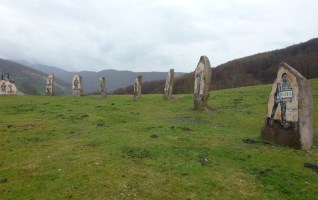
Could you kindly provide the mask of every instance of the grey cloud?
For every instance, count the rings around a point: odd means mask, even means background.
[[[139,0],[131,1],[119,0],[115,1],[81,0],[14,0],[1,0],[0,5],[0,26],[4,27],[0,32],[0,57],[27,60],[44,64],[58,66],[70,70],[81,70],[124,69],[138,71],[167,71],[170,67],[174,67],[176,71],[192,71],[197,63],[200,55],[207,55],[214,66],[233,59],[264,51],[280,48],[307,40],[317,36],[318,28],[315,23],[318,14],[315,10],[318,5],[315,0],[301,1],[291,0],[271,1],[233,0],[228,1],[188,0],[157,0],[151,1]]]

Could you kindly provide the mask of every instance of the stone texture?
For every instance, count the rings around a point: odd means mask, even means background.
[[[195,71],[194,92],[194,109],[197,110],[204,110],[208,108],[207,101],[208,103],[209,93],[209,89],[211,81],[212,73],[212,69],[209,60],[206,56],[201,56],[200,60]]]
[[[46,83],[46,87],[45,94],[48,96],[53,96],[55,93],[55,78],[54,74],[50,74],[47,79]]]
[[[173,88],[174,76],[174,69],[170,69],[170,71],[168,73],[165,85],[164,94],[163,98],[166,100],[170,100],[172,95]]]
[[[78,75],[75,75],[72,81],[72,92],[73,96],[82,96],[83,94],[83,87],[82,78],[81,76],[77,74]]]
[[[297,149],[310,149],[313,145],[313,114],[312,91],[310,82],[297,71],[285,63],[281,63],[279,67],[276,80],[273,84],[268,103],[268,111],[266,120],[261,132],[262,137],[276,143],[284,144]]]
[[[3,73],[5,74],[2,74],[0,82],[0,95],[24,95],[23,93],[19,91],[14,83],[15,81],[10,79],[10,75],[7,73]]]
[[[134,98],[135,100],[140,98],[141,97],[142,81],[142,75],[141,77],[140,75],[136,77],[134,87]]]
[[[2,95],[17,95],[19,93],[14,83],[11,82],[7,80],[1,80],[0,83],[1,90],[0,93]]]
[[[105,97],[106,95],[106,90],[105,92],[106,84],[105,77],[104,76],[100,76],[99,79],[100,92],[101,96]]]

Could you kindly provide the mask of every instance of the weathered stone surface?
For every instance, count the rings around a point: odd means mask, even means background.
[[[53,96],[55,93],[55,78],[54,74],[50,74],[47,79],[46,83],[46,87],[45,94],[48,96]]]
[[[15,81],[10,79],[10,75],[7,73],[3,73],[5,74],[2,74],[0,82],[0,95],[24,95],[23,93],[19,91],[14,83],[14,82]]]
[[[136,77],[134,87],[134,98],[135,100],[140,98],[141,97],[142,81],[142,75],[141,77],[140,75]]]
[[[100,92],[101,96],[105,97],[106,95],[106,91],[105,90],[106,84],[105,77],[104,76],[100,76],[99,79]]]
[[[281,63],[279,67],[276,80],[273,84],[271,93],[268,102],[268,112],[266,121],[261,133],[262,137],[271,141],[282,144],[298,149],[310,149],[313,145],[313,114],[312,91],[310,82],[297,71],[285,63]]]
[[[170,69],[170,71],[168,73],[165,85],[164,94],[163,98],[166,100],[169,100],[171,98],[173,89],[174,75],[174,69]]]
[[[83,87],[82,78],[81,76],[77,74],[78,75],[75,75],[72,81],[72,92],[73,96],[82,96],[83,94]]]
[[[206,56],[201,56],[200,60],[195,71],[194,92],[194,109],[199,110],[203,110],[208,108],[207,101],[208,103],[209,93],[209,88],[211,81],[212,73],[212,69],[209,60]]]

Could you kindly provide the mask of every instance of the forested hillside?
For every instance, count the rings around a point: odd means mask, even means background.
[[[276,78],[277,68],[280,62],[287,62],[291,66],[297,70],[308,79],[314,78],[318,77],[318,39],[316,38],[300,44],[291,46],[284,49],[257,54],[243,58],[234,60],[218,66],[213,70],[212,83],[212,89],[219,89],[259,84],[270,83]]]

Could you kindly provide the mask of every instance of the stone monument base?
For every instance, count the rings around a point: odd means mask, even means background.
[[[82,92],[78,89],[74,89],[76,90],[73,90],[72,95],[75,96],[82,96]]]
[[[103,96],[103,98],[107,97],[107,96],[106,92],[102,92],[100,94],[102,98]]]
[[[287,127],[282,124],[279,120],[274,120],[273,124],[270,126],[268,125],[269,121],[269,118],[267,118],[266,123],[262,129],[261,133],[261,137],[272,142],[280,144],[284,144],[290,147],[297,149],[301,149],[301,144],[299,131],[297,131],[298,128],[297,123],[290,123],[289,121],[289,126]]]

